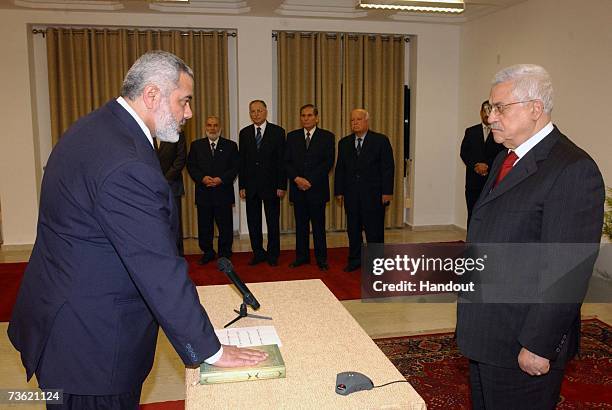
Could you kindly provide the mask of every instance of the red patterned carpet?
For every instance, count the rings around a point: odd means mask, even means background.
[[[452,333],[436,334],[382,339],[374,340],[378,346],[426,401],[429,409],[471,409],[468,382],[468,361],[458,351]],[[590,409],[612,409],[612,327],[596,319],[582,321],[581,355],[569,363],[561,391],[561,398],[556,410]]]
[[[435,334],[379,339],[374,340],[378,346],[424,399],[429,409],[452,410],[471,409],[468,382],[468,361],[458,351],[452,333]],[[612,409],[612,327],[596,319],[589,319],[582,322],[581,355],[569,363],[561,391],[561,397],[556,410]],[[170,401],[141,405],[141,410],[184,410],[184,401]]]

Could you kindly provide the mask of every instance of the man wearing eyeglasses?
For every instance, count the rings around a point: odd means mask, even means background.
[[[541,295],[557,295],[545,286],[525,303],[519,294],[504,295],[503,303],[498,299],[475,299],[469,294],[460,294],[457,313],[457,342],[461,352],[470,359],[470,384],[474,408],[553,409],[557,404],[566,363],[577,353],[580,336],[580,306],[588,285],[600,239],[603,217],[604,187],[602,177],[595,161],[552,124],[553,90],[550,76],[542,67],[534,65],[517,65],[499,71],[494,78],[489,100],[491,107],[488,119],[496,142],[503,144],[508,153],[497,157],[492,166],[482,194],[474,206],[467,237],[468,245],[502,244],[507,250],[497,265],[486,274],[488,282],[504,271],[505,285],[500,289],[511,289],[521,276],[541,285],[548,285],[538,280],[553,266],[559,279],[554,285],[564,285],[569,278],[575,289],[562,289],[572,297],[567,299],[541,298]],[[570,249],[551,258],[546,253],[534,255],[535,251],[552,249]],[[526,250],[524,255],[511,252],[518,243]],[[585,246],[596,251],[589,253],[580,252]],[[479,297],[485,295],[486,287],[482,285]],[[567,262],[562,266],[556,261],[560,258]]]
[[[471,217],[472,210],[483,188],[488,176],[489,170],[497,154],[504,149],[503,145],[495,142],[494,138],[487,119],[490,108],[488,101],[484,101],[481,105],[480,115],[481,119],[481,123],[467,128],[461,146],[460,155],[466,167],[465,190],[465,195],[468,215],[467,224],[468,228]]]

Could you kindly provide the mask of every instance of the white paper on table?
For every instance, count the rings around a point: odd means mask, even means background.
[[[214,329],[221,344],[230,345],[241,347],[248,347],[275,344],[282,346],[280,339],[274,326],[256,326],[252,327],[235,328],[221,329]]]

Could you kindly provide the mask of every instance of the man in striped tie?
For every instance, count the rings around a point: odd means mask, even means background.
[[[286,193],[287,180],[284,162],[285,136],[285,130],[281,127],[267,121],[267,108],[265,102],[261,100],[254,100],[249,105],[249,114],[253,123],[240,131],[239,138],[240,164],[239,181],[240,197],[246,200],[246,210],[248,227],[253,256],[249,264],[254,265],[267,260],[270,266],[277,266],[280,249],[280,200]],[[262,218],[262,203],[265,213],[268,235],[267,249],[263,249]]]

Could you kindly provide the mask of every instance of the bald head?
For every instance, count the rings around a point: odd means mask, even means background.
[[[360,108],[354,109],[351,113],[351,128],[353,132],[358,136],[363,136],[368,131],[369,127],[368,123],[369,117],[369,113],[365,109]]]

